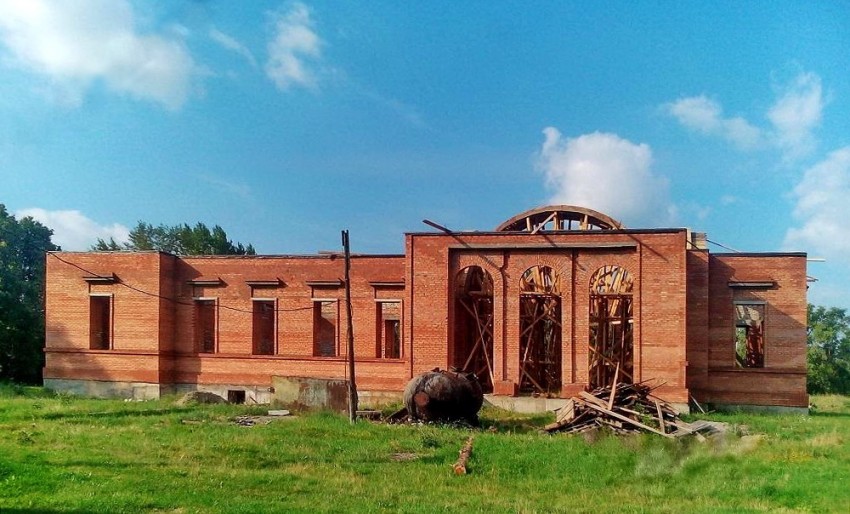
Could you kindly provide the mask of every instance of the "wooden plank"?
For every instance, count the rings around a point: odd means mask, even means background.
[[[562,422],[564,421],[569,422],[573,420],[575,416],[575,402],[571,399],[567,401],[564,407],[558,410],[558,413],[556,417],[556,422]]]
[[[579,394],[580,397],[588,402],[607,409],[607,403],[592,394],[582,390]]]
[[[607,407],[610,411],[612,409],[615,397],[617,386],[617,382],[620,368],[620,364],[618,361],[616,368],[610,395]]]
[[[656,408],[661,432],[666,434],[666,430],[665,425],[663,413],[661,409],[661,407],[658,401],[656,399],[655,404]]]
[[[602,413],[620,420],[637,427],[641,428],[645,430],[665,437],[672,438],[672,435],[662,432],[637,421],[612,411],[611,411],[592,402],[588,402],[587,406]]]
[[[459,458],[453,466],[454,473],[457,475],[466,474],[467,472],[467,463],[471,455],[472,451],[473,440],[473,436],[470,436],[464,445],[459,452]]]

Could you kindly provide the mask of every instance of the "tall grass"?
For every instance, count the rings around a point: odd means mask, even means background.
[[[814,397],[817,408],[809,417],[738,414],[710,415],[734,426],[729,436],[701,443],[694,440],[669,441],[649,434],[624,438],[542,435],[536,430],[546,419],[485,410],[483,430],[433,426],[389,426],[360,422],[352,427],[344,417],[326,413],[309,414],[246,427],[233,423],[234,416],[263,413],[262,408],[227,405],[178,407],[173,401],[131,402],[80,399],[53,395],[40,389],[0,386],[0,512],[660,512],[846,512],[850,502],[850,400],[840,397]],[[468,475],[455,477],[450,470],[461,445],[471,432],[476,436]]]

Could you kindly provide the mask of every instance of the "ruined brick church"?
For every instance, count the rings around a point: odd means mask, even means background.
[[[474,371],[493,398],[562,398],[617,380],[636,382],[651,380],[660,387],[655,392],[668,402],[806,408],[806,255],[802,253],[709,253],[705,235],[682,228],[628,229],[607,215],[584,208],[560,205],[536,208],[512,217],[492,231],[438,231],[405,234],[404,255],[352,255],[350,284],[357,386],[364,399],[396,398],[411,377],[436,367]],[[166,393],[204,390],[266,403],[273,395],[272,377],[346,378],[346,324],[344,260],[337,254],[245,256],[177,256],[161,252],[50,252],[46,257],[46,387],[92,395],[155,398]]]

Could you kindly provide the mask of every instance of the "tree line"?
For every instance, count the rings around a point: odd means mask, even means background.
[[[180,224],[171,226],[163,224],[156,226],[139,220],[137,225],[130,231],[128,241],[124,243],[119,243],[110,237],[108,241],[98,237],[96,244],[90,248],[94,251],[134,251],[157,250],[171,253],[177,255],[256,255],[255,249],[252,244],[234,243],[228,239],[225,230],[217,224],[211,230],[204,224],[199,222],[193,228],[186,224]]]

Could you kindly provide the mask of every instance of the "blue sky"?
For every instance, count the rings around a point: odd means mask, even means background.
[[[602,211],[635,228],[682,226],[707,232],[710,239],[742,251],[802,250],[827,261],[810,264],[812,302],[850,308],[846,268],[850,261],[850,7],[844,2],[505,2],[292,2],[72,0],[0,0],[0,201],[18,216],[32,215],[55,230],[54,241],[68,250],[84,250],[99,237],[123,238],[135,222],[221,224],[233,240],[253,243],[261,253],[307,253],[339,247],[339,230],[349,228],[354,251],[402,253],[402,232],[429,230],[420,221],[425,217],[456,229],[489,230],[518,212],[547,203],[572,203]]]

